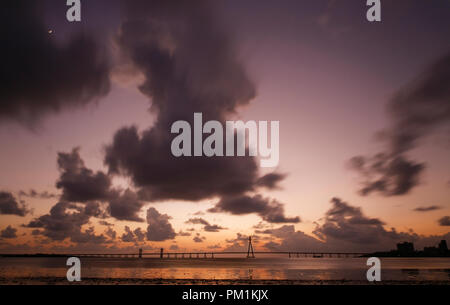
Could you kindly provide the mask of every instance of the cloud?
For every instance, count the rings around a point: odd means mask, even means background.
[[[50,193],[47,191],[39,192],[33,189],[31,189],[27,192],[22,190],[19,191],[19,196],[29,197],[31,198],[48,199],[52,199],[57,197],[57,195],[52,193]]]
[[[266,175],[260,179],[255,157],[204,157],[194,158],[173,156],[170,147],[173,136],[170,132],[172,123],[178,120],[184,120],[193,123],[193,112],[202,112],[204,120],[216,120],[223,123],[231,116],[237,113],[238,108],[247,104],[255,97],[256,89],[236,55],[231,39],[227,34],[215,21],[215,17],[210,4],[206,1],[198,1],[194,7],[188,0],[176,3],[163,2],[133,1],[128,3],[128,17],[122,25],[117,41],[122,51],[145,78],[139,90],[151,100],[151,111],[157,116],[154,125],[148,129],[139,132],[135,126],[121,128],[115,133],[112,143],[107,146],[104,161],[111,174],[129,176],[139,191],[140,199],[147,201],[159,201],[173,199],[195,201],[210,198],[244,194],[248,191],[254,191],[261,187],[274,188],[284,176],[277,174]]]
[[[196,224],[209,225],[209,222],[205,220],[202,218],[191,218],[184,223],[187,223]]]
[[[215,244],[217,245],[210,245],[206,247],[209,249],[220,249],[221,247],[221,245],[219,244]]]
[[[269,236],[271,240],[263,245],[265,248],[276,251],[331,251],[354,252],[364,252],[387,251],[396,248],[396,243],[407,241],[414,242],[416,249],[420,249],[426,246],[433,246],[443,239],[450,239],[450,234],[425,236],[416,234],[411,229],[407,232],[397,232],[394,228],[388,229],[384,228],[385,224],[382,220],[366,216],[359,207],[352,206],[338,198],[333,198],[331,201],[332,205],[325,215],[323,223],[317,223],[313,232],[314,236],[309,235],[301,231],[297,231],[293,225],[284,225],[278,228],[270,228],[262,230],[255,230],[255,233]]]
[[[136,243],[145,241],[146,233],[141,230],[141,228],[137,228],[133,231],[127,226],[125,226],[125,231],[122,236],[121,239],[123,242],[131,242]]]
[[[236,112],[238,106],[247,104],[255,95],[255,88],[235,55],[230,40],[215,22],[209,3],[200,0],[194,7],[188,0],[177,3],[164,2],[132,1],[128,3],[128,19],[122,24],[118,42],[123,51],[145,77],[145,81],[140,87],[141,92],[149,97],[152,103],[151,109],[157,116],[155,125],[151,128],[139,133],[135,127],[125,127],[116,132],[112,144],[106,148],[105,163],[112,173],[130,175],[135,185],[142,189],[141,195],[147,200],[183,199],[195,201],[215,196],[252,190],[257,179],[257,167],[254,157],[229,157],[177,158],[172,155],[170,145],[173,136],[170,132],[172,123],[178,120],[185,120],[192,123],[194,112],[202,112],[205,120],[216,120],[224,122],[227,116]]]
[[[278,183],[282,181],[286,176],[285,174],[273,173],[269,173],[259,178],[256,183],[258,186],[265,187],[269,189],[275,189],[279,188]]]
[[[360,208],[351,206],[338,198],[334,198],[331,200],[332,206],[326,213],[325,223],[315,229],[314,234],[324,240],[339,240],[359,244],[375,244],[379,242],[379,240],[389,233],[383,228],[384,222],[376,218],[369,218],[363,214]]]
[[[423,206],[415,208],[414,211],[421,212],[426,212],[442,209],[442,207],[433,205],[431,206]]]
[[[361,173],[364,178],[363,186],[360,190],[359,193],[364,196],[368,195],[373,192],[377,191],[386,196],[390,196],[403,195],[409,192],[412,188],[420,183],[419,176],[422,171],[425,167],[424,164],[416,163],[407,159],[402,155],[394,155],[378,154],[370,158],[359,156],[355,157],[350,160],[350,166],[354,169]]]
[[[106,226],[113,226],[113,224],[103,220],[102,220],[98,222],[100,223],[99,224]]]
[[[200,224],[203,225],[203,230],[207,232],[220,232],[218,231],[228,229],[217,225],[212,225],[207,221],[202,218],[191,218],[184,223],[196,224]]]
[[[3,10],[9,12],[2,17],[1,37],[3,42],[0,52],[0,57],[2,61],[0,73],[0,122],[7,120],[14,120],[30,126],[35,124],[37,120],[49,113],[55,113],[62,110],[82,106],[107,94],[109,90],[109,66],[107,52],[97,42],[99,38],[90,36],[84,33],[78,33],[67,38],[64,44],[58,43],[53,35],[49,34],[42,18],[40,7],[43,3],[24,1],[13,1],[4,4]]]
[[[75,243],[82,244],[88,243],[95,244],[102,244],[108,241],[106,239],[102,234],[100,235],[96,235],[94,231],[94,227],[90,227],[83,232],[78,232],[72,236],[71,237],[71,241]]]
[[[352,206],[338,198],[331,199],[332,206],[327,212],[325,216],[325,221],[322,225],[318,225],[313,233],[320,239],[326,242],[327,246],[333,248],[344,248],[365,251],[375,251],[395,249],[396,243],[406,241],[415,242],[419,245],[422,245],[425,237],[417,234],[411,230],[407,232],[398,232],[393,228],[388,230],[384,228],[385,223],[381,220],[377,218],[372,218],[363,214],[361,208]]]
[[[0,237],[2,238],[9,239],[16,238],[17,236],[16,231],[17,233],[17,229],[14,228],[9,225],[5,229],[0,232]]]
[[[142,222],[145,220],[138,216],[138,215],[142,208],[145,202],[140,201],[135,193],[128,189],[124,193],[120,195],[118,194],[109,200],[109,211],[111,216],[119,220],[126,220],[131,221]]]
[[[62,241],[68,238],[71,241],[77,243],[85,243],[89,242],[96,243],[103,243],[106,238],[102,235],[95,235],[92,227],[83,232],[82,231],[82,226],[88,224],[89,220],[92,216],[92,209],[89,207],[81,204],[77,204],[64,201],[60,201],[52,207],[49,214],[46,214],[34,219],[23,226],[25,227],[37,229],[44,229],[39,232],[53,241]]]
[[[201,237],[199,233],[197,233],[195,237],[193,239],[194,242],[198,243],[202,243],[206,238],[202,236]]]
[[[323,250],[325,247],[325,243],[313,237],[308,235],[301,231],[296,231],[294,225],[283,225],[282,227],[274,229],[267,229],[263,231],[257,231],[257,233],[262,234],[268,234],[276,238],[281,240],[280,242],[270,241],[263,245],[270,250],[275,251],[288,249],[296,251],[312,251]]]
[[[132,190],[128,189],[124,191],[113,189],[111,183],[111,178],[106,174],[101,171],[94,172],[90,169],[85,167],[84,162],[80,156],[79,148],[74,148],[71,153],[58,152],[58,167],[60,171],[60,177],[56,184],[57,188],[62,189],[61,200],[72,202],[86,202],[96,200],[108,202],[108,211],[110,215],[118,220],[124,220],[142,222],[145,220],[138,216],[144,204]],[[97,217],[99,215],[92,215]]]
[[[398,91],[389,102],[388,108],[391,120],[392,126],[379,134],[380,138],[388,143],[388,150],[371,158],[357,157],[352,159],[353,168],[363,175],[363,187],[360,191],[362,195],[367,195],[375,191],[387,196],[403,195],[408,193],[420,183],[420,176],[425,168],[425,164],[409,160],[405,155],[410,151],[420,145],[421,140],[430,135],[439,128],[448,125],[450,121],[450,54],[449,52],[434,62],[409,83]]]
[[[13,215],[22,216],[22,217],[29,213],[29,211],[26,206],[22,203],[18,203],[12,194],[8,192],[2,191],[0,191],[0,214],[5,215]]]
[[[111,240],[115,240],[117,236],[117,232],[110,227],[107,227],[109,228],[105,231],[105,235],[111,239]]]
[[[133,232],[136,237],[137,241],[140,242],[144,241],[146,236],[146,232],[142,231],[141,228],[138,228],[133,231]]]
[[[125,232],[122,234],[121,239],[124,242],[136,242],[135,237],[133,233],[129,227],[127,226],[125,226]]]
[[[227,228],[219,226],[220,225],[206,225],[203,227],[204,231],[209,232],[220,232],[218,231],[223,230],[227,229]]]
[[[147,221],[148,225],[147,232],[147,240],[152,241],[162,241],[171,239],[175,239],[176,234],[172,226],[169,222],[170,217],[166,214],[160,214],[155,208],[151,207],[147,210]]]
[[[37,229],[33,229],[31,234],[34,236],[41,235],[42,233],[42,231]]]
[[[300,222],[300,217],[286,217],[284,214],[284,208],[282,204],[275,200],[271,200],[267,198],[264,198],[260,195],[256,195],[252,197],[247,195],[235,197],[224,197],[212,208],[207,211],[214,213],[227,212],[236,215],[241,215],[255,213],[262,217],[266,222],[275,223],[296,223]]]
[[[60,171],[60,176],[56,184],[57,189],[62,189],[62,194],[61,199],[66,201],[77,202],[85,202],[93,200],[106,200],[110,195],[110,190],[111,182],[109,177],[101,171],[94,173],[92,170],[85,167],[84,162],[81,158],[79,152],[79,148],[74,148],[71,153],[66,153],[60,152],[57,159],[58,167]]]
[[[450,226],[450,216],[445,216],[441,218],[438,221],[439,225],[442,226]]]
[[[180,231],[177,233],[177,236],[182,236],[186,237],[187,236],[191,236],[192,234],[188,232]]]
[[[236,238],[232,239],[226,239],[227,246],[225,247],[224,251],[247,251],[248,246],[248,242],[249,236],[240,233],[236,233]],[[256,246],[253,244],[258,244],[259,242],[259,236],[255,235],[252,235],[252,242],[254,247]]]

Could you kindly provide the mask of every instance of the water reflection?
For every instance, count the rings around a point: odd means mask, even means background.
[[[259,258],[250,260],[237,258],[226,258],[194,260],[184,259],[149,259],[89,258],[82,258],[82,278],[117,278],[150,279],[198,279],[219,280],[224,279],[283,280],[287,279],[300,280],[366,280],[366,258],[324,258],[319,259],[307,258],[284,259],[274,258],[265,259]],[[450,277],[450,258],[405,258],[390,258],[382,260],[382,280],[441,280],[448,281]],[[0,277],[6,278],[25,277],[65,277],[67,270],[64,258],[0,258]]]

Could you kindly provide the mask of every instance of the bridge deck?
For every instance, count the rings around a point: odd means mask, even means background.
[[[0,257],[14,257],[20,256],[24,257],[35,256],[53,256],[68,257],[72,256],[83,257],[119,257],[123,258],[130,257],[149,257],[172,258],[215,258],[216,256],[233,255],[246,255],[250,254],[246,251],[224,251],[208,252],[202,251],[204,252],[163,252],[119,253],[77,253],[55,254],[36,254],[32,255],[22,254],[0,254]],[[310,256],[315,257],[351,257],[367,255],[369,253],[355,252],[340,252],[304,251],[254,251],[254,255],[285,255],[289,257],[306,257]]]

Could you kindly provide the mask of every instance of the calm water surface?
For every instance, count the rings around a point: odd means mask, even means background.
[[[188,279],[282,279],[305,280],[366,280],[366,272],[368,268],[366,264],[367,258],[260,258],[253,259],[231,258],[203,259],[165,259],[105,258],[81,258],[82,270],[81,268],[82,277],[91,278],[139,278]],[[382,280],[427,280],[450,281],[450,258],[381,258]],[[0,277],[7,278],[22,277],[65,277],[67,270],[65,258],[0,258]]]

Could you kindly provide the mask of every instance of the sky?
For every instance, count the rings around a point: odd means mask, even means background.
[[[450,137],[450,1],[382,1],[381,22],[367,22],[365,1],[183,1],[82,1],[81,22],[67,22],[65,1],[43,1],[3,3],[0,34],[2,42],[0,80],[0,252],[118,252],[157,251],[160,247],[174,251],[188,250],[211,251],[247,249],[246,238],[251,235],[258,250],[341,250],[370,251],[394,249],[397,242],[413,241],[417,248],[436,245],[442,238],[450,242]],[[194,111],[203,113],[204,120],[279,121],[279,165],[275,168],[260,168],[257,157],[174,157],[170,150],[172,123],[181,119],[192,123]]]

